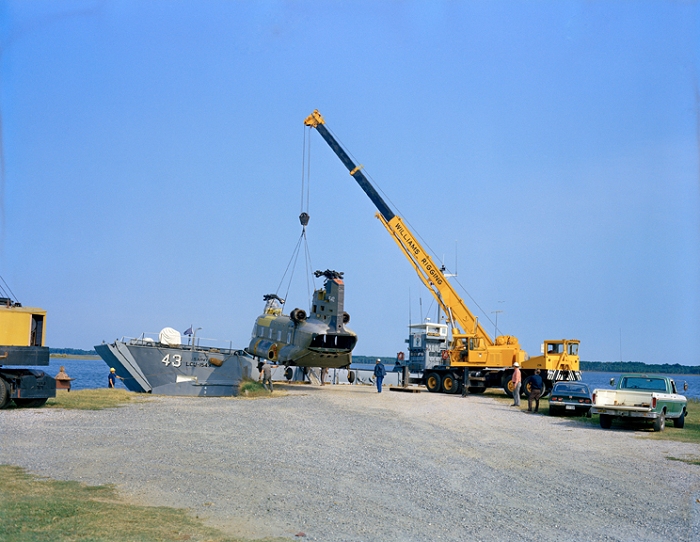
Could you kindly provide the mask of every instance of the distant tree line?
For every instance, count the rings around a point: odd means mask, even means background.
[[[70,348],[50,348],[50,354],[78,355],[97,355],[97,353],[94,349],[92,350],[86,350]]]
[[[654,373],[675,374],[696,375],[700,374],[700,366],[691,366],[676,364],[648,364],[641,362],[606,362],[580,361],[580,369],[583,371],[633,373]]]

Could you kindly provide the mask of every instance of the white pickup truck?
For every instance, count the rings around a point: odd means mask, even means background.
[[[622,419],[630,421],[647,421],[652,423],[654,431],[662,431],[665,427],[665,419],[673,419],[674,427],[683,428],[687,409],[687,401],[686,397],[677,393],[675,381],[667,377],[658,375],[630,374],[622,374],[615,389],[594,389],[591,413],[599,414],[600,426],[605,429],[610,428],[614,419]],[[614,384],[613,378],[610,385]]]

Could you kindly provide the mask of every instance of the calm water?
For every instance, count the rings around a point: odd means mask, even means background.
[[[69,377],[74,379],[71,384],[71,389],[76,390],[102,388],[106,388],[109,371],[109,366],[101,359],[96,360],[63,358],[51,358],[50,363],[48,368],[41,368],[48,374],[55,377],[59,371],[61,366],[65,366],[65,371]],[[116,387],[126,389],[121,381],[117,378]]]
[[[77,390],[107,387],[107,379],[109,368],[103,360],[93,360],[62,358],[51,358],[49,368],[42,368],[53,377],[59,372],[60,366],[65,366],[66,373],[73,378],[72,389]],[[680,392],[689,398],[700,399],[700,376],[694,375],[687,376],[681,375],[668,375],[675,380]],[[621,373],[593,372],[583,372],[583,380],[592,390],[597,388],[610,389],[609,380],[613,378],[618,379]],[[684,381],[688,383],[688,390],[683,393],[682,389]],[[117,379],[117,388],[124,388],[123,383]]]

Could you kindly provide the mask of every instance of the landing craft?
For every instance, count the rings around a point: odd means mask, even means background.
[[[266,303],[263,314],[258,317],[254,326],[251,340],[246,352],[256,357],[287,366],[331,368],[349,368],[352,360],[351,353],[357,341],[357,335],[347,327],[350,317],[344,310],[344,284],[342,279],[343,273],[328,270],[314,272],[316,277],[325,276],[324,287],[315,291],[309,316],[304,310],[296,308],[288,315],[282,314],[283,299],[274,294],[263,296]]]

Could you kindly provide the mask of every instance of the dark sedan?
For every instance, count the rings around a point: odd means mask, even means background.
[[[549,401],[549,412],[552,416],[569,414],[574,415],[585,415],[587,418],[591,416],[590,410],[592,403],[592,398],[590,389],[586,384],[578,382],[557,382],[552,389]]]

